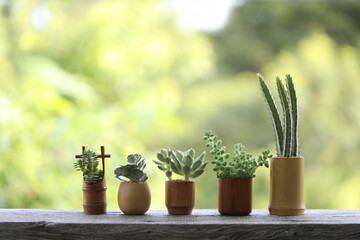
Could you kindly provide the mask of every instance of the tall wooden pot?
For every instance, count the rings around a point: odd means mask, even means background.
[[[84,213],[87,214],[106,214],[107,210],[106,189],[107,189],[106,185],[106,181],[105,176],[104,178],[101,182],[94,184],[88,184],[84,182],[83,183],[83,205]]]
[[[147,212],[150,206],[151,202],[151,195],[150,188],[148,182],[141,183],[127,182],[121,182],[119,186],[118,195],[118,205],[120,209],[124,214],[131,215],[141,215]]]
[[[270,192],[269,211],[271,215],[291,216],[298,215],[303,215],[305,211],[304,194],[304,157],[293,157],[287,158],[279,157],[275,157],[270,159]]]
[[[167,209],[169,214],[178,215],[189,215],[191,214],[195,204],[195,181],[172,180],[174,181],[166,181],[165,186],[165,201]]]
[[[252,210],[252,178],[218,178],[218,210],[221,214],[226,215],[249,215]]]

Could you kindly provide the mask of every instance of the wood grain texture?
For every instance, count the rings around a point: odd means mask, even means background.
[[[303,215],[305,210],[304,193],[304,157],[292,157],[288,158],[282,157],[275,157],[270,159],[270,193],[269,208],[270,214],[283,216],[294,215]]]
[[[191,214],[193,209],[195,205],[195,181],[187,181],[174,180],[170,181],[165,181],[165,204],[168,210],[168,214],[181,215],[187,215]]]
[[[252,178],[218,178],[218,209],[221,214],[228,215],[249,215],[252,210]]]
[[[308,210],[304,216],[290,216],[282,217],[269,215],[267,210],[254,210],[250,216],[221,216],[217,210],[194,210],[192,215],[169,215],[163,210],[150,210],[147,214],[139,216],[121,214],[119,210],[109,210],[107,215],[86,215],[80,210],[52,210],[30,209],[0,209],[0,239],[327,239],[331,238],[344,239],[360,239],[360,210]]]

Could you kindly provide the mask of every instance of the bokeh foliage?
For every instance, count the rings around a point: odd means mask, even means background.
[[[229,149],[234,142],[242,142],[255,156],[265,147],[276,153],[271,125],[255,75],[258,70],[272,83],[276,73],[283,77],[289,72],[293,76],[299,97],[301,153],[306,159],[306,208],[360,208],[360,194],[357,190],[360,167],[358,159],[360,143],[360,114],[358,110],[360,103],[359,27],[358,23],[360,3],[299,3],[293,7],[283,2],[250,1],[233,9],[229,24],[218,33],[182,32],[177,27],[174,14],[165,1],[2,1],[2,15],[0,19],[0,145],[0,207],[33,208],[82,208],[81,175],[73,169],[74,155],[81,153],[81,145],[87,145],[98,153],[102,144],[113,157],[107,161],[108,208],[117,209],[116,195],[119,181],[114,178],[113,171],[118,165],[126,163],[126,156],[132,153],[141,153],[149,163],[146,169],[152,192],[152,209],[164,209],[164,176],[151,161],[161,148],[187,149],[193,146],[198,153],[206,149],[202,137],[205,130],[211,129],[220,134]],[[197,181],[196,208],[217,208],[217,180],[214,173],[208,169]],[[266,208],[268,201],[269,172],[266,168],[258,170],[254,185],[254,208]],[[50,18],[46,26],[34,27],[35,14],[44,10],[48,9]]]

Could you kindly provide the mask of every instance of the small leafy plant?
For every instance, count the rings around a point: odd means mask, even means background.
[[[209,153],[213,156],[214,160],[211,163],[215,165],[213,169],[215,171],[218,178],[251,178],[256,177],[255,173],[258,167],[262,166],[269,167],[269,164],[267,159],[272,157],[269,150],[264,151],[258,158],[257,162],[251,153],[246,153],[244,145],[238,143],[234,145],[234,149],[235,149],[233,158],[229,162],[230,154],[226,152],[226,147],[222,145],[222,140],[216,140],[219,138],[211,132],[213,131],[206,131],[203,139],[209,142],[205,145],[212,148]]]
[[[75,167],[77,171],[82,171],[83,173],[83,179],[85,183],[90,184],[95,184],[101,182],[103,178],[103,170],[99,169],[98,170],[99,160],[97,160],[97,156],[96,152],[90,149],[89,150],[85,150],[81,158],[77,160],[74,164],[74,168]]]
[[[278,76],[276,76],[276,81],[278,93],[283,111],[284,116],[282,123],[280,119],[278,110],[268,85],[264,79],[260,74],[257,74],[261,89],[266,103],[268,107],[274,130],[276,145],[277,155],[280,157],[286,157],[299,156],[299,112],[295,87],[292,78],[290,74],[286,74],[285,81],[286,79],[286,90],[284,84]]]
[[[157,153],[157,159],[160,161],[152,160],[157,165],[159,169],[165,172],[169,180],[172,180],[172,174],[173,172],[181,176],[184,176],[184,180],[188,181],[192,178],[196,178],[200,176],[204,171],[205,167],[207,166],[207,162],[204,161],[206,152],[204,151],[199,157],[195,158],[195,150],[192,148],[184,152],[178,150],[174,151],[170,149],[163,149]]]
[[[123,181],[130,182],[141,183],[145,182],[148,178],[146,173],[143,172],[144,168],[146,167],[146,163],[145,159],[140,159],[142,158],[141,154],[132,154],[127,157],[127,160],[129,164],[125,165],[122,165],[114,170],[115,177]]]

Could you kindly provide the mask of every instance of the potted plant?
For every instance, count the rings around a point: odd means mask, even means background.
[[[128,155],[127,160],[129,164],[116,168],[114,172],[117,178],[123,181],[120,184],[118,192],[118,205],[120,209],[124,214],[133,215],[138,215],[143,214],[147,212],[150,206],[151,200],[151,195],[149,185],[147,181],[148,177],[143,171],[146,165],[145,159],[141,160],[142,156],[139,154]]]
[[[76,158],[80,158],[73,164],[77,171],[83,171],[83,208],[85,214],[105,214],[107,210],[106,191],[105,164],[104,159],[110,157],[110,154],[105,154],[105,150],[104,146],[101,146],[101,155],[96,154],[96,152],[90,149],[88,151],[86,146],[83,146],[82,149],[83,154],[79,155],[76,155]],[[102,159],[103,170],[98,169],[99,161],[97,158],[101,157]]]
[[[257,75],[264,98],[268,107],[274,130],[277,154],[277,156],[270,159],[270,191],[269,212],[273,215],[303,215],[305,210],[304,197],[304,158],[299,155],[299,112],[296,93],[292,77],[287,73],[285,78],[286,87],[278,76],[276,76],[276,81],[278,93],[280,99],[284,117],[282,123],[277,108],[270,90],[266,82],[262,76],[259,74]]]
[[[208,131],[203,138],[208,142],[205,146],[213,148],[209,153],[213,156],[214,160],[211,163],[215,165],[213,169],[216,173],[218,180],[218,210],[221,214],[228,215],[249,215],[252,210],[252,186],[253,178],[256,177],[255,173],[258,167],[263,166],[268,167],[269,165],[267,160],[271,155],[269,150],[263,152],[256,161],[252,154],[244,151],[245,147],[240,143],[234,144],[234,155],[230,161],[226,159],[230,159],[230,154],[226,152],[226,147],[222,145],[222,140],[216,140],[219,138],[211,132],[213,131]]]
[[[174,151],[170,149],[163,149],[157,153],[157,159],[160,161],[153,160],[160,170],[164,171],[168,179],[165,184],[165,202],[169,214],[180,215],[187,215],[191,214],[195,204],[195,181],[189,179],[192,178],[198,178],[203,172],[208,162],[204,162],[205,152],[203,152],[200,156],[195,158],[195,149],[191,148],[185,152],[179,151],[181,150]],[[181,176],[184,176],[184,180],[172,180],[172,174],[173,172]]]

